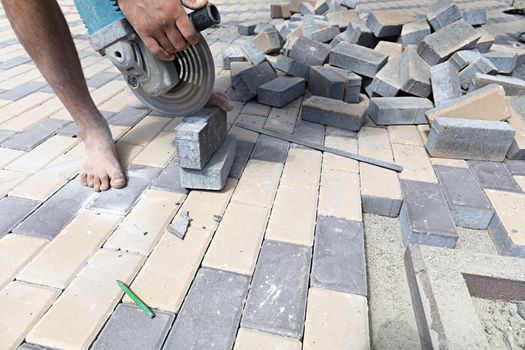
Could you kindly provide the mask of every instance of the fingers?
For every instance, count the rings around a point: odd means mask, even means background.
[[[170,27],[167,28],[166,33],[167,36],[171,44],[177,52],[178,51],[182,51],[188,48],[189,44],[184,38],[176,26],[174,22]]]
[[[203,8],[208,5],[208,0],[182,0],[182,4],[187,8],[195,10]]]
[[[158,43],[153,37],[147,36],[143,38],[144,43],[153,55],[157,57],[159,59],[165,61],[171,61],[175,59],[175,55],[171,53],[169,53],[159,45],[159,41]]]
[[[199,36],[188,16],[184,14],[176,19],[176,25],[179,31],[187,42],[193,45],[197,44],[199,41]]]
[[[226,112],[232,111],[234,108],[230,103],[230,101],[228,97],[225,93],[216,91],[212,95],[208,103],[209,106],[215,106]]]

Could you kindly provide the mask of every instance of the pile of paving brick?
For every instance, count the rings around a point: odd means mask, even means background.
[[[513,71],[525,63],[525,49],[494,44],[495,38],[481,26],[486,22],[486,11],[482,9],[469,9],[462,11],[451,1],[439,1],[428,7],[426,17],[419,18],[404,10],[373,11],[368,14],[360,14],[353,0],[293,0],[288,4],[271,5],[272,23],[244,24],[238,26],[239,33],[248,36],[240,46],[230,46],[223,49],[223,69],[231,69],[231,84],[237,98],[245,102],[257,97],[259,103],[280,108],[306,94],[300,115],[303,120],[357,132],[365,123],[374,125],[413,124],[421,125],[422,129],[431,127],[426,146],[431,157],[501,161],[507,156],[512,159],[525,159],[525,81],[512,76]]]

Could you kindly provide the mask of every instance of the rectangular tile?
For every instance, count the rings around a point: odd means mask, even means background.
[[[0,129],[0,143],[1,143],[6,140],[13,136],[16,132],[12,130],[4,129]]]
[[[26,153],[23,151],[15,150],[7,148],[4,148],[0,147],[0,168],[3,168],[17,159],[24,155]]]
[[[309,187],[317,188],[319,185],[319,181],[321,170],[322,156],[321,152],[309,149],[305,149],[293,147],[289,149],[281,180],[281,185],[284,184],[288,186]]]
[[[521,189],[512,176],[512,175],[504,163],[474,161],[469,161],[468,164],[474,175],[480,184],[484,189],[490,189],[500,191],[505,191],[521,193]]]
[[[299,109],[293,106],[291,107],[278,108],[274,107],[268,116],[267,121],[264,127],[265,129],[273,131],[291,134],[293,132],[295,124],[299,114]]]
[[[110,125],[123,126],[127,126],[132,127],[134,126],[147,115],[151,112],[147,109],[136,109],[127,105],[126,107],[110,118],[109,123]]]
[[[171,120],[170,118],[158,117],[151,116],[147,116],[143,119],[127,133],[122,137],[120,141],[128,144],[140,146],[144,147],[148,145],[161,131]]]
[[[311,256],[311,248],[297,245],[266,240],[263,244],[256,268],[252,283],[252,288],[249,294],[241,323],[242,327],[249,328],[298,339],[302,338],[305,314],[307,293]]]
[[[233,350],[265,350],[269,349],[278,350],[301,350],[302,345],[300,341],[291,338],[278,336],[245,328],[240,328],[237,334],[235,345]]]
[[[358,153],[358,147],[357,134],[354,132],[344,130],[331,127],[327,127],[324,144],[325,146],[352,153]],[[348,158],[337,156],[337,155],[325,152],[323,155],[323,169],[325,169],[355,173],[359,173],[359,166],[357,161]]]
[[[0,197],[3,197],[19,184],[32,174],[24,172],[19,171],[7,170],[0,169]]]
[[[237,139],[237,147],[236,156],[231,170],[229,176],[236,179],[240,178],[251,155],[255,145],[259,137],[259,134],[248,130],[233,126],[230,131],[230,134],[234,135]],[[237,118],[237,122],[241,122],[252,126],[262,128],[266,120],[264,117],[241,114]]]
[[[232,349],[241,316],[244,301],[249,285],[249,277],[229,272],[205,268],[200,268],[165,344],[164,349],[178,349],[209,350],[211,344],[218,349]]]
[[[188,192],[186,189],[181,186],[180,177],[180,167],[178,163],[178,159],[176,156],[162,171],[158,177],[153,181],[151,187],[149,188],[162,191],[175,192],[185,194]]]
[[[328,170],[323,167],[321,178],[321,182],[319,194],[318,215],[329,216],[350,220],[362,221],[362,211],[360,189],[360,183],[359,174],[339,171]]]
[[[41,204],[41,202],[23,198],[9,196],[9,197],[0,198],[0,238],[7,234],[31,213]]]
[[[436,183],[438,182],[431,164],[430,159],[425,148],[424,147],[392,143],[392,146],[395,162],[403,167],[403,171],[399,175],[400,180],[408,180],[428,182]]]
[[[279,163],[284,163],[287,157],[288,152],[289,144],[288,142],[276,139],[270,137],[265,135],[261,135],[252,153],[251,159]]]
[[[173,139],[174,137],[173,132],[162,132],[153,139],[137,157],[133,159],[132,164],[142,165],[162,168],[166,167],[176,154],[176,149],[173,143]]]
[[[43,142],[51,136],[56,133],[56,131],[67,124],[67,121],[56,119],[46,118],[36,124],[12,137],[11,139],[2,143],[2,147],[5,147],[17,150],[27,151],[31,150]]]
[[[419,146],[423,147],[424,145],[421,138],[418,130],[415,125],[392,125],[387,127],[390,139],[392,144],[402,144],[406,145]]]
[[[27,342],[55,348],[66,348],[87,349],[99,332],[122,296],[122,292],[116,283],[117,279],[129,284],[138,271],[144,260],[142,256],[100,249],[95,255],[32,330],[26,338]]]
[[[27,96],[39,90],[48,84],[44,82],[34,81],[30,81],[19,85],[13,88],[8,90],[0,95],[0,99],[3,99],[15,101]]]

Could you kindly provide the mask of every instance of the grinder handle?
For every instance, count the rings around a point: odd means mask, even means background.
[[[201,9],[196,10],[188,15],[196,30],[200,32],[208,28],[221,22],[221,17],[219,12],[216,6],[212,4],[208,4],[207,6]]]

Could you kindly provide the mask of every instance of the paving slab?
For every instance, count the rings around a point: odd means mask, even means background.
[[[415,18],[410,12],[402,10],[379,10],[377,11],[372,11],[367,18],[367,25],[372,31],[377,38],[395,37],[400,35],[404,24],[412,22]]]
[[[352,131],[358,131],[364,123],[366,112],[368,108],[368,104],[363,103],[355,104],[349,104],[345,102],[324,97],[318,96],[313,96],[303,102],[301,113],[302,120],[330,126]]]
[[[285,141],[279,140],[265,135],[261,135],[252,152],[251,159],[271,162],[284,164],[288,153],[289,143]]]
[[[491,61],[491,63],[495,66],[498,73],[507,74],[511,74],[516,67],[518,57],[517,53],[509,52],[500,52],[494,51],[496,52],[491,52],[483,54],[484,57]]]
[[[4,197],[0,199],[0,213],[3,213],[0,217],[0,239],[7,234],[36,209],[41,203],[41,202],[23,198],[10,196],[8,197]]]
[[[431,94],[432,88],[430,81],[431,73],[429,64],[418,54],[416,45],[409,45],[404,50],[400,60],[400,77],[401,89],[405,92],[412,95],[422,97],[427,97]]]
[[[185,194],[188,192],[186,189],[181,186],[180,179],[179,160],[176,156],[165,169],[164,168],[158,177],[154,180],[149,188],[161,191],[175,192]]]
[[[398,124],[402,125],[419,124],[427,124],[425,113],[426,112],[434,107],[431,101],[425,98],[417,97],[372,97],[370,100],[370,104],[368,110],[368,115],[377,125],[393,125]]]
[[[522,193],[521,189],[507,168],[504,163],[476,161],[468,161],[469,166],[482,188],[495,190]]]
[[[352,72],[347,71],[347,70],[331,66],[325,66],[332,70],[341,77],[342,77],[345,82],[345,90],[343,100],[348,103],[359,103],[360,99],[360,93],[362,82],[362,78],[358,75]]]
[[[332,70],[326,67],[318,66],[312,66],[310,68],[308,90],[315,96],[320,96],[337,100],[343,100],[345,91],[345,81],[342,77]]]
[[[135,125],[151,112],[149,109],[137,109],[129,106],[125,106],[122,110],[111,117],[108,122],[110,125],[123,126],[127,126],[131,127]]]
[[[400,36],[400,41],[404,48],[410,45],[419,45],[423,40],[427,36],[431,34],[431,30],[429,25],[427,21],[417,21],[413,22],[404,24]]]
[[[279,77],[259,87],[258,92],[258,103],[276,107],[284,107],[297,98],[303,95],[305,90],[305,81],[303,78],[293,77]]]
[[[301,350],[302,346],[301,342],[298,340],[286,337],[277,336],[265,332],[261,332],[245,328],[240,328],[237,335],[235,342],[234,350],[265,350],[269,348],[277,350]]]
[[[348,70],[367,77],[373,78],[377,73],[387,62],[388,56],[379,52],[359,45],[342,42],[332,49],[329,57],[329,61],[331,65]]]
[[[350,22],[348,26],[346,31],[349,38],[349,43],[355,44],[366,47],[370,48],[374,48],[379,40],[375,36],[372,31],[368,26],[365,20],[358,20]]]
[[[249,278],[239,274],[207,268],[201,268],[198,272],[167,339],[163,349],[200,349],[204,350],[213,349],[232,349],[241,316],[244,299],[248,290]]]
[[[467,22],[473,26],[480,26],[485,24],[487,20],[487,10],[483,8],[470,8],[472,9],[467,9],[463,11],[462,12],[462,16]]]
[[[33,126],[17,134],[9,139],[9,140],[2,143],[2,147],[6,147],[12,149],[25,151],[29,151],[34,148],[57,132],[58,128],[59,129],[68,123],[67,121],[58,119],[46,118]]]
[[[294,60],[304,65],[309,67],[314,66],[322,66],[326,60],[330,52],[331,48],[330,46],[305,37],[300,36],[294,44],[291,51],[290,57]]]
[[[474,62],[484,56],[476,49],[472,49],[470,50],[462,50],[458,51],[451,56],[448,61],[453,67],[455,67],[458,72],[462,70],[470,64]]]
[[[252,283],[252,288],[249,294],[241,323],[242,327],[249,328],[298,339],[302,338],[303,332],[311,255],[311,248],[298,245],[266,240],[262,246]]]
[[[448,101],[455,98],[461,97],[462,95],[461,85],[458,72],[452,64],[448,62],[443,62],[443,63],[430,67],[431,76],[432,91],[434,102],[437,107],[444,105]]]
[[[264,61],[252,67],[242,71],[233,77],[232,78],[232,86],[238,94],[239,97],[242,102],[246,102],[257,96],[259,86],[277,78],[276,73],[269,62]]]
[[[427,19],[430,24],[435,32],[458,20],[462,18],[462,14],[460,10],[456,4],[452,1],[448,0],[439,0],[430,5],[427,14]]]
[[[16,132],[11,130],[1,129],[0,130],[0,144],[5,141],[9,139],[11,137],[16,134]]]
[[[525,176],[525,161],[519,160],[506,160],[505,163],[506,166],[512,175]]]
[[[299,62],[287,56],[279,55],[275,63],[273,64],[275,69],[286,73],[289,75],[302,78],[306,80],[309,78],[309,66]]]
[[[509,77],[501,75],[491,75],[479,73],[476,73],[473,79],[473,88],[478,89],[482,88],[488,85],[495,84],[502,86],[507,96],[521,96],[525,95],[525,81],[521,79],[513,77]]]
[[[466,90],[472,90],[474,85],[474,80],[478,74],[493,74],[497,72],[496,66],[488,59],[484,57],[480,57],[480,58],[470,64],[459,72],[459,76],[462,88]]]

